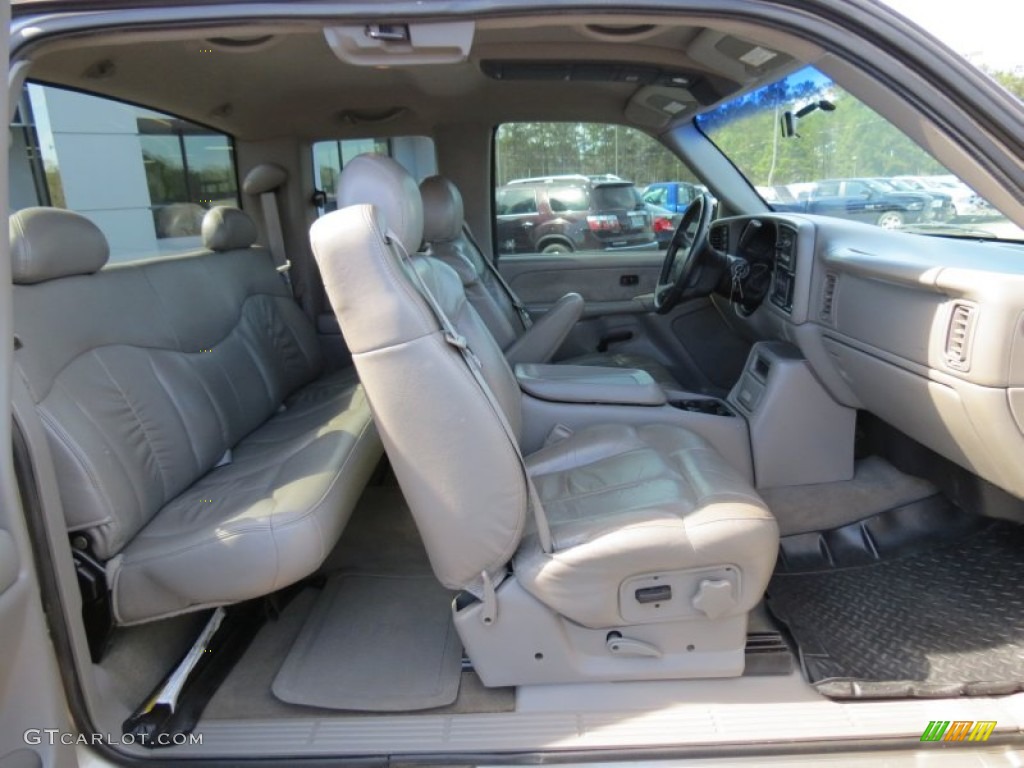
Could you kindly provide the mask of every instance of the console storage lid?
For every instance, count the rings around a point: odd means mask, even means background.
[[[648,372],[636,369],[576,365],[518,364],[515,368],[516,377],[523,392],[533,397],[549,401],[571,403],[639,405],[644,406],[663,406],[666,402],[665,393]]]

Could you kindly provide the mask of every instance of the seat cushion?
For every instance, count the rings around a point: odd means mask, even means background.
[[[648,372],[656,382],[664,387],[678,389],[680,385],[674,376],[665,366],[648,356],[636,354],[604,352],[606,353],[593,353],[556,361],[569,365],[584,365],[639,369]]]
[[[337,542],[357,498],[382,450],[363,391],[350,371],[322,377],[296,392],[279,413],[235,446],[228,463],[212,470],[165,506],[107,566],[116,621],[125,625],[210,606],[225,604],[273,592],[313,572]]]
[[[753,488],[700,436],[672,425],[607,425],[588,428],[528,456],[526,461],[546,511],[554,543],[554,553],[542,553],[536,534],[525,537],[514,560],[515,576],[529,592],[559,613],[588,627],[612,627],[626,623],[619,610],[619,587],[625,579],[638,575],[732,564],[740,571],[739,594],[730,615],[745,613],[759,601],[774,566],[778,543],[777,522]]]

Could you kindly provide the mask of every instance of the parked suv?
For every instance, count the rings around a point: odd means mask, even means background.
[[[651,216],[633,183],[612,177],[591,177],[580,175],[563,175],[514,180],[496,190],[497,236],[499,253],[554,253],[590,250],[657,249],[657,243]]]

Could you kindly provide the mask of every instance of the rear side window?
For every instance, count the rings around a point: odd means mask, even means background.
[[[496,205],[498,215],[520,215],[536,213],[537,209],[536,193],[532,188],[512,188],[498,189]]]
[[[314,183],[318,193],[318,214],[322,215],[337,209],[337,186],[342,169],[356,156],[367,153],[380,154],[392,157],[407,170],[418,182],[429,176],[437,173],[436,151],[432,138],[423,136],[403,136],[390,138],[363,138],[320,141],[315,143],[312,148]]]
[[[551,189],[548,194],[550,207],[553,212],[578,211],[586,211],[588,207],[586,190],[579,187],[564,187]]]
[[[102,230],[110,244],[111,261],[126,261],[183,252],[201,247],[201,221],[208,208],[218,205],[240,205],[232,137],[175,116],[89,94],[31,83],[25,87],[12,128],[13,137],[10,178],[12,210],[38,205],[68,208],[89,217]]]

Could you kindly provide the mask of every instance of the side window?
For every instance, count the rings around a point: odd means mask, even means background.
[[[337,209],[337,185],[342,170],[348,162],[360,154],[369,153],[383,154],[392,157],[410,172],[418,181],[437,173],[436,154],[433,139],[423,136],[405,136],[407,137],[346,139],[315,142],[312,148],[312,154],[315,188],[324,195],[320,198],[323,202],[318,208],[319,216]]]
[[[835,181],[824,181],[818,183],[813,191],[816,197],[839,196],[839,182]]]
[[[643,197],[644,202],[659,206],[664,206],[667,200],[668,189],[665,187],[655,187],[644,192]]]
[[[587,201],[587,194],[585,189],[580,187],[561,187],[548,190],[548,199],[551,210],[556,213],[572,211],[586,211],[588,206]]]
[[[499,189],[497,195],[497,212],[499,216],[511,216],[538,213],[535,189],[510,187]]]
[[[239,206],[233,142],[229,136],[181,118],[97,96],[36,84],[26,85],[12,128],[10,175],[12,210],[35,205],[62,207],[79,212],[94,221],[104,233],[110,245],[112,261],[124,261],[178,253],[201,247],[200,227],[204,213],[214,205]]]
[[[846,185],[846,192],[848,197],[869,197],[871,193],[870,187],[862,182],[856,181],[849,181]]]
[[[565,253],[595,251],[656,251],[668,242],[662,235],[664,211],[649,209],[666,201],[666,188],[658,182],[697,183],[696,177],[671,151],[654,138],[638,130],[618,125],[589,123],[509,123],[498,126],[494,141],[494,226],[496,253],[501,255],[524,253]]]

